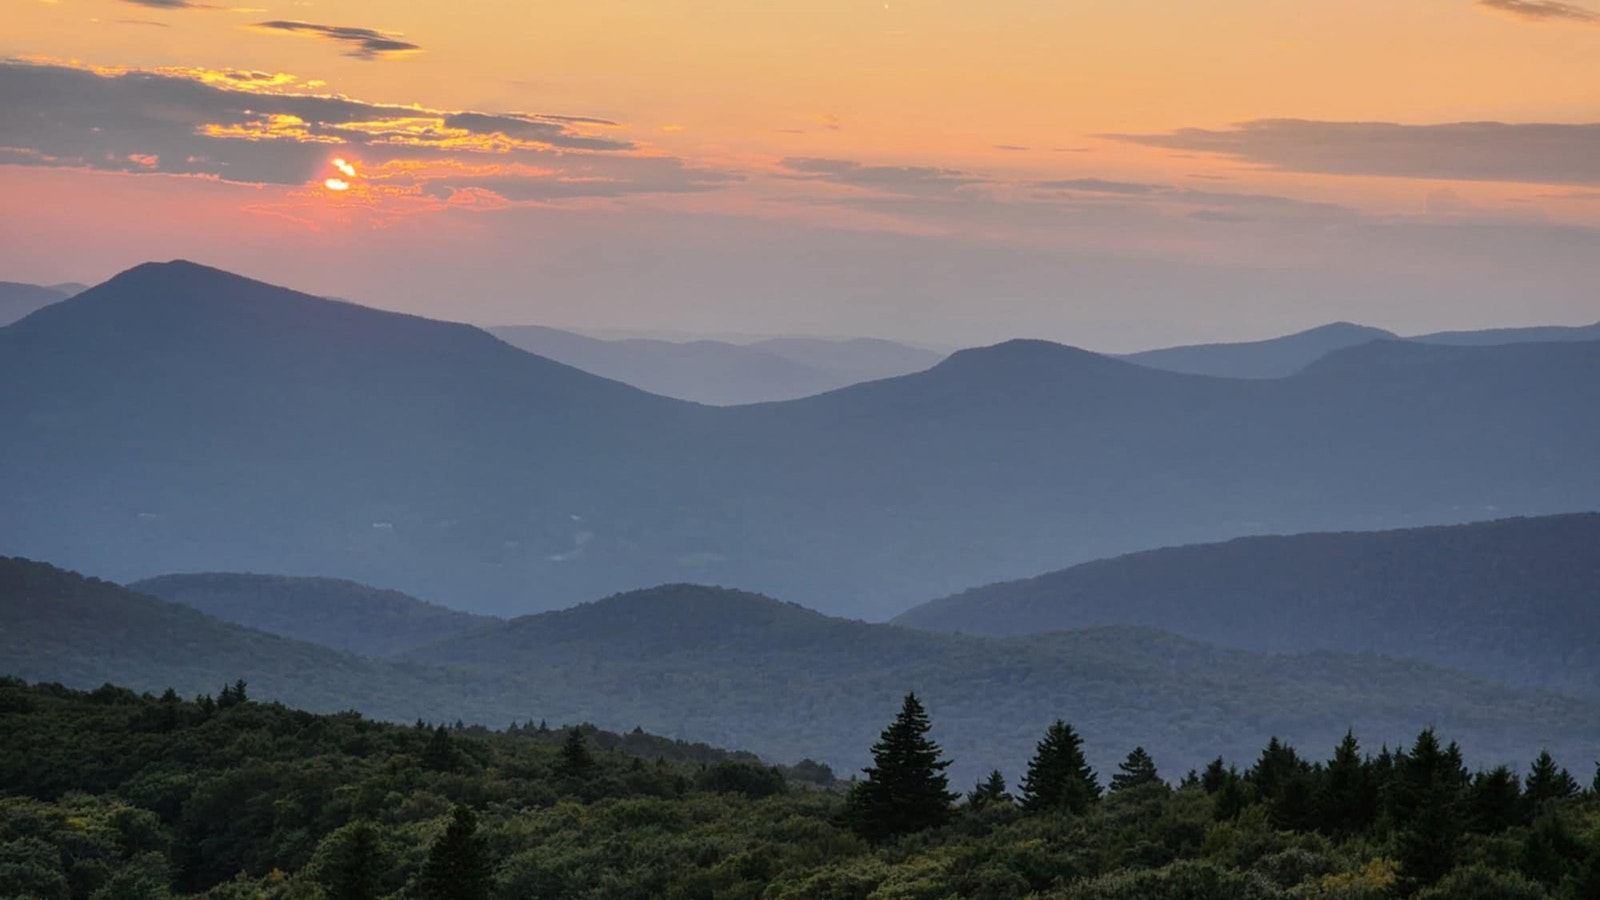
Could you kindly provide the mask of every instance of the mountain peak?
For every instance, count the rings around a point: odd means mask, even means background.
[[[1037,374],[1057,374],[1074,371],[1087,372],[1135,371],[1136,367],[1103,355],[1072,346],[1039,339],[1012,339],[994,345],[957,351],[935,366],[932,371],[990,371]]]

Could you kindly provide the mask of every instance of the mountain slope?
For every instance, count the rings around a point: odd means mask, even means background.
[[[129,584],[130,590],[199,610],[218,619],[279,636],[372,657],[388,655],[472,630],[498,620],[437,606],[396,591],[381,590],[345,580],[228,573],[170,574]]]
[[[1401,656],[1511,682],[1600,698],[1600,513],[1381,532],[1245,538],[1224,543],[1163,549],[1089,563],[1039,577],[975,589],[914,608],[893,621],[907,627],[968,634],[1015,635],[1113,625],[1154,627],[1199,640],[1267,652],[1347,651]]]
[[[855,766],[905,690],[915,689],[935,712],[939,738],[958,761],[962,780],[980,776],[979,759],[1018,768],[1048,720],[1064,715],[1090,737],[1092,757],[1103,768],[1140,741],[1174,770],[1201,763],[1200,747],[1222,747],[1229,756],[1251,757],[1273,732],[1309,746],[1331,746],[1351,725],[1373,742],[1400,739],[1422,720],[1512,756],[1519,741],[1550,740],[1577,747],[1600,738],[1600,705],[1504,688],[1414,663],[1334,653],[1272,657],[1209,646],[1147,629],[1097,629],[1010,639],[942,635],[832,618],[793,605],[736,591],[677,584],[511,621],[410,652],[405,658],[432,666],[462,668],[505,685],[521,684],[560,720],[637,721],[650,730],[760,749],[784,759],[806,754]]]
[[[957,353],[926,371],[785,402],[716,409],[662,398],[518,350],[476,329],[322,300],[190,264],[145,265],[0,331],[0,548],[127,581],[173,571],[295,572],[384,584],[461,609],[514,615],[639,586],[681,581],[739,584],[836,612],[884,619],[928,597],[1112,554],[1247,534],[1394,527],[1600,507],[1600,342],[1456,348],[1387,341],[1344,349],[1287,379],[1237,380],[1170,373],[1046,342],[1019,341]]]
[[[0,326],[8,325],[42,308],[65,299],[82,290],[82,285],[67,284],[51,286],[44,286],[0,281]]]
[[[524,350],[661,395],[713,405],[732,405],[798,398],[873,379],[890,377],[927,368],[939,361],[939,354],[886,341],[859,340],[769,339],[746,345],[708,340],[678,342],[648,339],[604,340],[541,326],[508,326],[489,329],[492,334]]]
[[[1331,352],[1375,340],[1395,340],[1397,336],[1385,330],[1342,322],[1326,325],[1289,335],[1260,341],[1180,346],[1133,353],[1120,357],[1135,363],[1169,371],[1235,378],[1280,378],[1293,373],[1312,361]]]
[[[1510,343],[1590,341],[1600,340],[1600,323],[1583,326],[1548,326],[1441,332],[1407,338],[1416,342],[1462,346],[1483,346]]]
[[[1146,745],[1169,770],[1180,771],[1219,751],[1240,760],[1252,757],[1273,733],[1309,747],[1328,747],[1352,725],[1371,743],[1409,739],[1423,724],[1436,724],[1490,761],[1525,761],[1544,745],[1569,758],[1583,758],[1600,738],[1600,706],[1553,695],[1513,690],[1419,664],[1332,653],[1277,657],[1222,649],[1144,629],[1100,629],[1009,639],[943,635],[831,618],[793,605],[734,591],[677,584],[483,628],[408,653],[403,661],[372,660],[219,622],[196,611],[36,563],[0,557],[0,673],[88,688],[110,681],[157,693],[169,685],[188,695],[245,678],[252,695],[325,711],[353,708],[387,719],[463,720],[500,726],[513,720],[586,721],[618,730],[634,729],[753,750],[775,761],[824,760],[842,771],[857,767],[906,690],[916,690],[935,712],[939,738],[959,761],[959,780],[970,781],[995,764],[1018,771],[1045,724],[1058,715],[1070,718],[1089,738],[1093,761],[1104,770],[1136,743]]]
[[[442,719],[446,710],[458,705],[464,718],[494,722],[504,702],[486,702],[472,680],[451,673],[375,661],[221,622],[192,609],[29,560],[0,557],[0,673],[29,680],[60,682],[73,687],[95,687],[108,682],[157,693],[170,686],[186,696],[213,692],[237,679],[246,679],[254,696],[327,712],[355,708],[379,717],[408,721],[420,716]]]

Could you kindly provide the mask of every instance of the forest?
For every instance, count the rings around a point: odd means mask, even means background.
[[[4,678],[0,696],[0,896],[67,900],[453,898],[1011,898],[1074,900],[1413,899],[1587,900],[1600,896],[1600,770],[1577,777],[1545,753],[1525,769],[1467,770],[1460,747],[1430,727],[1405,747],[1365,747],[1354,733],[1332,748],[1297,748],[1273,738],[1254,760],[1215,760],[1197,771],[1167,773],[1143,748],[1131,748],[1114,772],[1096,773],[1085,759],[1085,736],[1065,721],[1042,722],[1036,751],[1018,778],[996,771],[975,785],[951,785],[930,710],[909,694],[871,749],[872,765],[843,779],[816,762],[772,768],[749,756],[647,735],[520,721],[498,731],[452,723],[386,724],[351,713],[319,715],[252,700],[243,680],[191,699],[105,686],[88,692]]]

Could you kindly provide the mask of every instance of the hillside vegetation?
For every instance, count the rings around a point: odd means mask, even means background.
[[[895,619],[896,624],[935,631],[995,635],[1017,635],[1112,625],[1156,628],[1199,640],[1275,654],[1331,650],[1409,658],[1517,684],[1595,697],[1600,693],[1600,514],[1578,514],[1396,531],[1241,538],[1227,543],[1169,548],[1084,564],[1044,576],[974,589],[915,608]]]

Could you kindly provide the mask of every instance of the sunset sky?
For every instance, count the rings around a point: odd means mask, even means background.
[[[194,0],[6,0],[0,39],[0,281],[94,282],[140,261],[180,257],[371,305],[484,324],[528,323],[710,333],[870,334],[954,346],[1026,334],[1112,351],[1197,340],[1256,338],[1341,319],[1412,331],[1600,320],[1600,7],[1536,0],[1212,0],[1184,3],[1125,0],[598,0],[562,4],[523,0],[257,0],[238,6]]]

